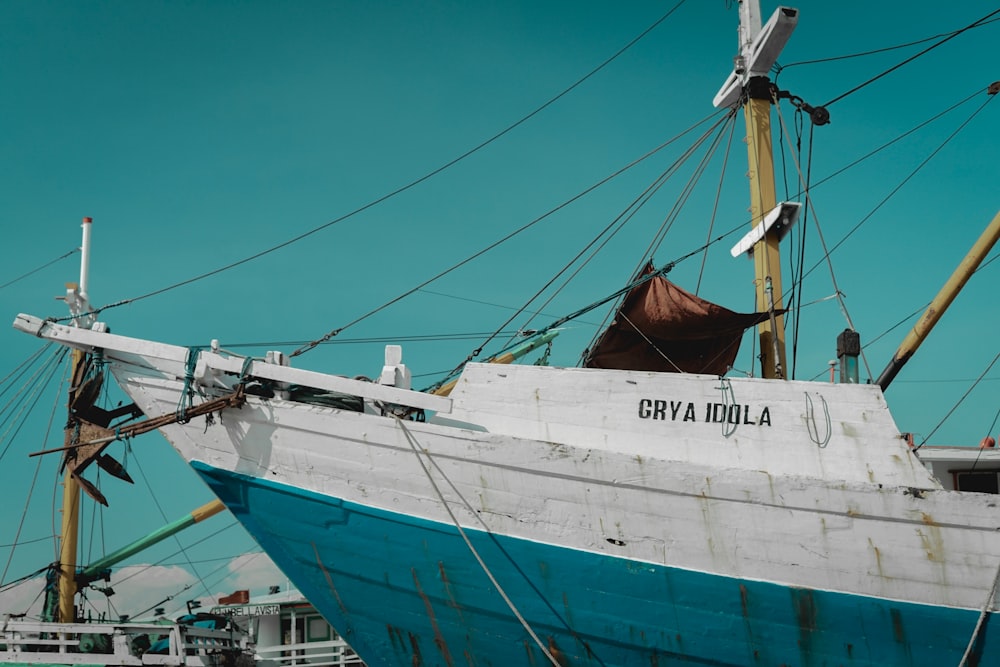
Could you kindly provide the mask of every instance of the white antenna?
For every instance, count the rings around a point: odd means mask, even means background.
[[[82,226],[81,265],[80,269],[79,292],[80,298],[85,301],[88,299],[89,275],[89,270],[92,217],[84,217],[82,220]]]
[[[60,298],[65,300],[72,316],[74,325],[80,328],[93,328],[96,320],[88,299],[89,268],[91,241],[92,218],[84,217],[82,221],[82,234],[80,280],[79,284],[75,285],[71,283],[67,284],[66,295]]]

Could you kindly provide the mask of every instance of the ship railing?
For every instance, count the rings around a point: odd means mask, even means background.
[[[307,665],[311,667],[364,667],[364,663],[343,639],[326,640],[294,644],[286,644],[263,647],[258,645],[256,649],[257,658],[277,667],[290,667],[296,665]]]
[[[97,663],[123,665],[159,665],[205,667],[219,663],[219,658],[223,653],[244,652],[248,649],[245,635],[224,630],[215,630],[174,624],[140,623],[53,623],[8,619],[0,630],[0,663],[90,665]],[[150,653],[145,650],[159,638],[168,638],[166,653]]]

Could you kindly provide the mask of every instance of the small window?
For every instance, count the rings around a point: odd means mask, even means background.
[[[978,471],[976,472],[955,472],[956,488],[961,491],[967,491],[985,493],[998,494],[998,478],[997,471]]]
[[[318,641],[326,641],[330,639],[330,626],[321,616],[313,616],[308,618],[308,630],[307,641],[311,642]]]

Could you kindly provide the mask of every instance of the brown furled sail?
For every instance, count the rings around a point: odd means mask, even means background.
[[[730,369],[737,355],[742,335],[746,329],[767,319],[768,313],[737,313],[707,301],[676,286],[661,275],[656,275],[632,289],[626,296],[612,323],[602,334],[584,362],[584,367],[665,372],[701,373],[723,375]],[[637,280],[656,272],[651,262],[643,269]]]

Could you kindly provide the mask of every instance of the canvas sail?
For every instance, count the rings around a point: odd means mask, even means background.
[[[768,313],[738,313],[703,299],[679,287],[659,274],[630,290],[610,326],[603,332],[584,363],[585,367],[594,368],[716,374],[723,375],[728,371],[737,356],[742,335],[746,329],[767,319]],[[655,273],[654,265],[648,263],[639,278]]]

